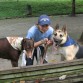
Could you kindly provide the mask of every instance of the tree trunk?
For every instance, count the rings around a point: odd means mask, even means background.
[[[26,16],[31,16],[32,14],[32,9],[31,5],[28,5],[27,3],[26,8]]]
[[[75,16],[75,0],[72,0],[72,11],[71,16]]]
[[[16,1],[19,2],[19,0]]]

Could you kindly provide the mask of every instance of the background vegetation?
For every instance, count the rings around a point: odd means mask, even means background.
[[[55,15],[72,14],[71,13],[72,0],[0,0],[0,18],[2,19],[3,18],[18,17],[24,17],[26,14],[26,7],[27,3],[29,5],[31,5],[32,9],[32,16],[39,16],[40,14]],[[76,13],[78,14],[83,13],[83,0],[76,0]]]

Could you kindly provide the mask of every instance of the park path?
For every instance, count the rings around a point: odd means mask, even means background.
[[[33,25],[37,23],[37,21],[38,17],[29,17],[27,18],[22,18],[10,19],[0,20],[0,38],[10,36],[21,36],[25,37],[29,28]],[[52,22],[51,26],[54,27],[55,27],[55,26],[57,23],[61,25],[59,26],[61,27],[65,24],[66,24],[68,32],[75,40],[79,39],[80,36],[83,31],[83,14],[79,15],[75,16],[77,17],[71,17],[66,15],[54,16],[50,16],[50,17],[52,21]],[[11,68],[11,66],[10,61],[2,59],[0,59],[0,69],[6,69]],[[51,61],[55,61],[53,60],[56,59],[54,55],[52,57],[52,53],[49,53],[49,62]],[[19,65],[20,67],[21,64],[21,60],[20,62],[21,58],[20,56]],[[58,59],[59,61],[59,57],[57,57]]]

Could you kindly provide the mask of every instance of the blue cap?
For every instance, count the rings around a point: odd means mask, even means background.
[[[46,15],[41,15],[38,20],[38,24],[41,25],[50,25],[51,21],[50,23],[50,18]]]

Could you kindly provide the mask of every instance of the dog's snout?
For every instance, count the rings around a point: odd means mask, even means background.
[[[55,39],[54,37],[54,43],[55,41],[56,45],[60,45],[62,41],[63,40]]]
[[[54,41],[57,43],[60,41],[56,40]]]

